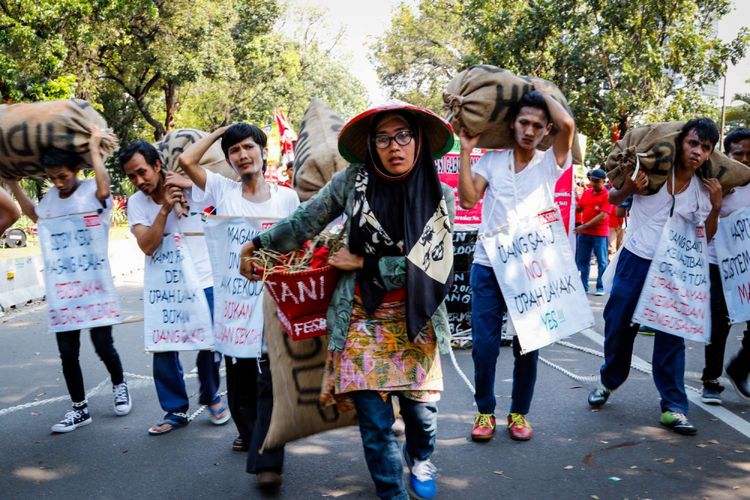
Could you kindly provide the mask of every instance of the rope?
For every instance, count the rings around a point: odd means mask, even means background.
[[[576,374],[559,365],[539,355],[539,361],[548,366],[562,373],[575,381],[582,383],[594,383],[599,382],[600,378],[599,374],[586,376]],[[592,355],[597,357],[604,358],[604,353],[600,351],[562,340],[557,340],[555,344]],[[474,395],[476,390],[458,364],[452,348],[450,352],[451,361],[459,376]],[[635,370],[648,375],[652,375],[652,370],[650,366],[644,367],[631,363],[631,368]],[[700,380],[701,374],[696,372],[686,372],[685,376],[689,378],[694,378]],[[685,384],[686,388],[698,393],[702,393],[701,389]],[[453,338],[462,342],[463,336],[457,338]],[[466,330],[458,333],[464,334],[470,330]]]
[[[475,394],[475,389],[474,387],[465,374],[461,369],[458,364],[452,349],[450,349],[449,354],[454,367],[456,370],[459,376],[464,382],[470,390],[472,394]]]
[[[62,401],[70,401],[70,395],[64,395],[27,403],[7,408],[0,409],[0,417],[16,412],[40,406],[54,403]],[[128,372],[124,372],[124,376],[128,379],[133,379],[137,382],[127,384],[129,389],[147,385],[153,382],[153,377]],[[98,394],[105,388],[111,385],[110,378],[105,379],[87,393],[85,398],[89,399]],[[204,411],[207,406],[201,405],[187,420],[191,420]],[[197,373],[190,373],[184,376],[184,379],[190,379],[198,377]],[[220,369],[220,375],[225,375],[225,369]],[[222,396],[226,395],[227,391],[218,394]],[[197,393],[190,395],[190,398],[196,397]]]

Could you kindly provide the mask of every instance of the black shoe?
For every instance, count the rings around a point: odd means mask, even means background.
[[[748,382],[748,376],[746,373],[744,376],[735,369],[731,362],[726,368],[727,375],[734,388],[740,397],[746,401],[750,401],[750,385]]]
[[[714,405],[722,405],[722,400],[720,395],[724,388],[717,380],[709,380],[703,382],[703,387],[701,399],[703,403]]]
[[[85,406],[78,408],[74,405],[73,409],[67,412],[62,420],[51,427],[51,431],[54,433],[65,433],[73,431],[79,427],[87,425],[91,423],[92,419],[88,412],[88,408]]]
[[[684,414],[668,411],[666,411],[661,414],[660,423],[663,425],[673,430],[679,434],[686,435],[696,435],[697,431],[696,427],[692,425]]]
[[[266,490],[275,490],[281,487],[282,481],[282,476],[278,473],[274,471],[261,471],[256,474],[256,484],[259,489]]]
[[[588,397],[588,404],[593,407],[596,408],[600,407],[606,403],[608,399],[611,394],[610,390],[601,385],[596,388],[592,390]]]

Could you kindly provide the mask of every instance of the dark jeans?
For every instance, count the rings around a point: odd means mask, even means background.
[[[368,468],[375,485],[377,497],[384,499],[409,499],[403,482],[403,465],[398,443],[392,429],[395,418],[390,397],[384,401],[377,391],[358,391],[351,393],[356,409],[361,436]],[[433,452],[436,438],[437,424],[437,407],[435,403],[424,403],[411,400],[400,393],[395,393],[399,399],[401,415],[405,424],[406,449],[410,457],[415,460],[428,460]]]
[[[163,410],[168,413],[186,413],[189,407],[189,400],[184,380],[184,373],[179,358],[179,352],[173,351],[169,352],[156,352],[153,356],[153,373],[158,399]],[[220,359],[215,362],[215,353],[211,351],[200,351],[197,356],[196,361],[198,372],[200,392],[199,401],[200,405],[209,405],[218,403],[221,399],[219,395],[220,377],[219,373]],[[211,315],[213,316],[213,287],[204,289]]]
[[[168,413],[187,413],[189,406],[189,400],[184,379],[184,373],[179,357],[179,352],[156,352],[153,356],[153,373],[158,399],[163,410]],[[215,362],[215,353],[211,351],[200,351],[197,356],[196,361],[198,372],[200,392],[199,401],[200,405],[210,405],[218,403],[221,399],[218,393],[220,382],[219,368],[221,360]]]
[[[718,265],[710,264],[710,270],[711,318],[712,322],[711,333],[711,343],[705,346],[705,366],[702,376],[704,382],[718,379],[722,375],[725,350],[727,338],[731,327],[729,316],[722,286],[720,271]],[[750,322],[748,322],[745,330],[741,348],[734,360],[730,363],[736,371],[746,376],[750,370]]]
[[[472,356],[475,368],[475,399],[480,413],[494,414],[496,403],[494,386],[497,361],[500,347],[503,316],[506,311],[506,305],[492,268],[478,264],[472,264],[470,282],[472,289]],[[513,337],[514,362],[511,413],[527,414],[530,409],[537,373],[538,351],[522,354],[518,337]]]
[[[61,360],[64,378],[73,403],[78,403],[86,400],[82,373],[79,361],[80,345],[80,329],[64,332],[57,332],[56,337]],[[96,352],[108,370],[113,386],[124,382],[123,370],[119,356],[114,346],[112,335],[112,326],[103,326],[90,329],[90,337]]]
[[[254,358],[242,359],[227,357],[225,359],[228,403],[232,417],[240,435],[249,445],[246,472],[253,474],[266,471],[282,473],[285,447],[259,452],[270,426],[273,404],[272,374],[269,362],[265,355],[258,361]]]
[[[585,292],[588,292],[589,286],[590,264],[592,252],[597,260],[598,273],[596,284],[597,291],[603,290],[602,278],[607,266],[608,260],[608,240],[607,236],[595,236],[584,234],[578,234],[576,245],[576,264],[581,276]]]
[[[627,379],[630,369],[634,341],[637,335],[639,325],[631,322],[651,261],[640,257],[623,248],[621,252],[615,273],[612,290],[604,310],[605,332],[605,341],[604,345],[605,361],[600,370],[602,385],[611,390],[617,389]],[[688,403],[684,382],[685,360],[685,341],[680,337],[655,330],[652,364],[652,372],[654,381],[661,398],[661,410],[688,414]]]

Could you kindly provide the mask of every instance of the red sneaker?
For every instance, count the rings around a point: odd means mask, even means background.
[[[531,440],[532,435],[532,428],[526,419],[524,415],[517,413],[511,413],[507,415],[508,427],[508,431],[512,440],[525,441]]]
[[[494,435],[496,424],[496,420],[494,414],[486,414],[478,413],[475,417],[471,435],[471,440],[481,442],[489,441]]]

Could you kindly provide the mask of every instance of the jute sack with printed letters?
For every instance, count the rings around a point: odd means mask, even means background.
[[[327,351],[328,336],[294,341],[285,333],[277,317],[276,304],[267,292],[264,301],[264,337],[267,345],[273,383],[273,408],[270,426],[263,445],[263,449],[272,449],[292,441],[325,431],[356,424],[356,416],[355,411],[340,413],[335,405],[320,407],[319,400]]]
[[[163,164],[166,170],[174,171],[182,174],[183,172],[178,162],[179,155],[183,152],[192,144],[209,134],[206,132],[194,129],[178,129],[172,131],[165,135],[163,139],[155,144],[155,146],[159,153]],[[220,145],[220,140],[217,140],[208,150],[200,160],[200,165],[208,170],[222,175],[233,180],[239,180],[239,177],[232,167],[227,163]]]
[[[504,69],[489,65],[475,65],[461,72],[449,82],[443,94],[444,107],[448,113],[448,118],[457,133],[463,128],[470,136],[480,135],[477,147],[499,149],[513,147],[514,138],[507,119],[509,109],[528,91],[533,90],[533,86],[529,77],[516,75]],[[551,95],[572,115],[565,96],[553,83],[549,82],[551,89]],[[573,163],[582,163],[582,152],[576,135],[573,147]],[[539,144],[539,149],[545,150],[552,146],[555,130]]]
[[[52,147],[79,154],[87,167],[92,164],[88,147],[91,125],[98,127],[102,132],[101,151],[104,158],[110,155],[117,145],[117,138],[111,133],[104,118],[86,101],[77,99],[4,105],[0,106],[0,177],[11,178],[33,175],[42,175],[44,171],[41,165],[41,156],[45,148]]]
[[[686,122],[667,122],[647,125],[629,130],[615,145],[607,159],[604,168],[614,187],[618,189],[622,187],[625,177],[632,175],[635,168],[637,154],[640,167],[648,176],[649,183],[642,193],[646,195],[656,193],[666,181],[675,158],[676,150],[676,139]],[[703,177],[718,179],[725,191],[737,186],[744,185],[750,182],[750,168],[728,157],[719,151],[720,143],[716,148],[700,172]]]
[[[335,173],[347,167],[348,163],[340,154],[338,150],[338,135],[345,122],[332,110],[317,98],[313,98],[304,115],[295,149],[293,186],[302,201],[306,201],[319,191],[331,178]]]

